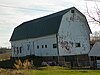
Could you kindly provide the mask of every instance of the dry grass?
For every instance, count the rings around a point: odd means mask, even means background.
[[[21,70],[17,70],[7,69],[8,70],[4,69],[0,69],[0,75],[25,75]]]
[[[0,61],[5,60],[6,60],[10,59],[11,53],[9,52],[10,53],[6,53],[0,54]]]
[[[29,60],[27,59],[24,61],[23,62],[19,59],[20,60],[16,60],[16,64],[15,62],[14,67],[17,69],[29,69],[33,68],[33,66]]]

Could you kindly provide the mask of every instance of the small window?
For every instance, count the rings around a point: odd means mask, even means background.
[[[76,11],[72,10],[71,9],[71,13],[74,13]]]
[[[42,48],[44,48],[44,45],[42,45]]]
[[[76,43],[75,46],[77,47],[81,47],[80,43]]]
[[[16,51],[17,49],[17,54],[19,54],[19,51],[17,46]]]
[[[53,48],[57,48],[57,44],[53,44]]]
[[[100,60],[100,57],[97,57],[97,60]]]
[[[39,45],[37,45],[37,49],[39,49]]]
[[[53,56],[53,59],[55,59],[55,56]]]
[[[20,53],[22,53],[22,47],[20,47]]]
[[[45,48],[47,48],[47,45],[45,45]]]

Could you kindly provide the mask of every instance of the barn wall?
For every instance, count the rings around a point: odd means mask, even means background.
[[[34,40],[35,51],[35,55],[38,56],[57,56],[57,48],[53,48],[53,44],[57,44],[56,40],[57,42],[56,35],[52,35],[54,36],[49,36],[36,40]],[[38,44],[39,48],[38,50],[37,46]],[[47,48],[44,46],[47,45]],[[43,44],[43,49],[42,47]]]
[[[32,43],[33,39],[26,39],[28,40],[23,40],[15,41],[11,42],[12,50],[12,57],[22,57],[27,55],[31,55],[29,54],[33,55],[34,54],[33,45],[33,41]],[[20,53],[20,46],[22,48]]]
[[[11,42],[12,50],[12,57],[23,57],[28,55],[43,56],[57,56],[57,48],[53,48],[53,44],[54,44],[58,43],[56,41],[56,35],[49,35],[51,36],[39,37],[41,38],[28,39],[24,40],[14,41]],[[47,45],[47,48],[44,46]],[[39,48],[36,47],[39,46]],[[20,51],[21,48],[21,53]],[[43,45],[43,49],[42,47]]]
[[[63,15],[60,27],[58,34],[59,48],[59,52],[61,56],[66,55],[73,55],[86,54],[88,53],[90,49],[89,40],[89,31],[86,25],[87,25],[86,20],[83,15],[82,15],[74,9],[71,9],[75,11],[73,12],[75,13],[71,13],[71,10],[69,12],[64,15]]]

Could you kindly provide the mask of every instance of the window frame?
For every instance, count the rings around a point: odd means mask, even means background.
[[[55,44],[57,43],[53,44],[53,48],[57,48],[57,44]]]
[[[19,49],[20,55],[22,52],[22,47],[20,47]]]
[[[45,45],[45,48],[47,48],[47,45]]]
[[[42,48],[44,48],[44,45],[42,45]]]
[[[75,47],[81,47],[81,43],[75,43]]]
[[[37,49],[39,49],[39,45],[37,45]]]
[[[75,11],[76,10],[71,10],[71,14],[72,12],[74,15]]]

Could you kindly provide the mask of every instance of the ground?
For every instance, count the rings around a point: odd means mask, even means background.
[[[40,67],[33,67],[33,69],[14,69],[8,68],[7,70],[7,65],[8,67],[12,65],[12,63],[9,58],[10,58],[10,54],[8,53],[4,53],[6,54],[0,54],[0,75],[100,75],[100,70],[85,70],[87,69],[83,70],[79,70],[79,69],[72,70],[67,67],[56,66],[52,66]],[[1,68],[2,64],[4,68]]]
[[[0,75],[100,75],[100,71],[98,70],[13,70],[7,69],[9,70],[1,69],[0,71]]]

